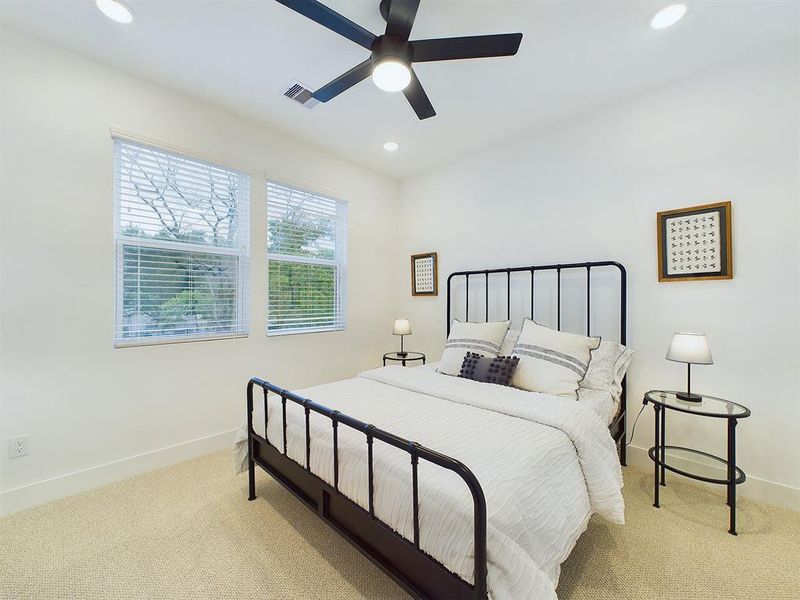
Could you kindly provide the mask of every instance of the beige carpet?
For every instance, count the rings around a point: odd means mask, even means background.
[[[139,599],[406,598],[397,586],[265,474],[258,472],[258,501],[246,502],[246,476],[233,477],[228,453],[217,453],[0,519],[0,597],[4,599]],[[652,508],[650,472],[625,468],[627,526],[613,526],[595,518],[563,568],[559,590],[560,600],[597,599],[641,600],[656,599],[797,599],[800,595],[800,514],[741,500],[739,515],[740,535],[735,538],[726,533],[727,512],[720,494],[683,483],[674,475],[663,493],[663,508]]]

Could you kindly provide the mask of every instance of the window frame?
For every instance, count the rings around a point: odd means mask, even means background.
[[[113,166],[113,229],[115,252],[114,292],[115,296],[115,317],[113,331],[113,344],[115,348],[122,348],[243,338],[250,337],[250,291],[249,287],[250,221],[252,190],[252,175],[248,170],[201,156],[186,150],[111,130]],[[237,199],[237,222],[236,242],[235,246],[219,246],[133,236],[122,233],[121,218],[121,206],[120,167],[117,142],[138,146],[215,168],[237,173],[243,181],[243,196]],[[233,327],[234,331],[227,333],[174,334],[131,337],[120,337],[124,315],[124,249],[130,247],[237,257],[236,282],[236,310],[239,317]]]
[[[349,203],[337,194],[326,191],[316,190],[309,186],[290,182],[285,179],[267,176],[264,188],[266,193],[265,212],[266,239],[265,244],[266,282],[266,318],[265,329],[268,337],[273,337],[342,331],[347,329],[348,229]],[[336,213],[334,220],[336,229],[335,250],[335,259],[330,259],[274,253],[269,252],[269,218],[270,197],[269,188],[270,184],[287,188],[298,192],[322,197],[336,203]],[[269,281],[270,261],[299,264],[310,264],[334,267],[335,273],[334,287],[335,293],[334,303],[338,307],[339,323],[329,326],[312,326],[276,329],[270,330],[270,308]]]

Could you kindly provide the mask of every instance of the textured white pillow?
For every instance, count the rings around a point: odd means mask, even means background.
[[[517,341],[521,332],[520,330],[513,330],[509,329],[506,334],[502,343],[500,351],[500,356],[510,356]]]
[[[614,386],[617,372],[622,365],[618,363],[628,350],[628,364],[632,353],[627,347],[611,341],[602,341],[596,350],[592,351],[588,369],[580,387],[614,393]]]
[[[634,351],[626,347],[625,350],[616,362],[614,382],[612,388],[612,393],[614,398],[617,402],[620,400],[622,392],[622,383],[633,357]]]
[[[456,320],[452,324],[451,329],[438,370],[439,372],[451,375],[458,375],[467,352],[474,352],[489,357],[495,357],[499,354],[502,342],[510,325],[510,321],[479,323],[464,323]]]
[[[554,330],[540,325],[527,318],[512,353],[521,358],[512,380],[512,385],[522,389],[557,395],[577,400],[577,390],[586,373],[590,360],[591,352],[599,346],[600,338],[583,336]]]

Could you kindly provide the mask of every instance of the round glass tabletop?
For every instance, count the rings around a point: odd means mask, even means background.
[[[392,352],[384,354],[384,358],[392,360],[409,360],[422,359],[424,356],[424,354],[420,352],[407,352],[405,356],[398,355],[398,352]]]
[[[675,410],[706,416],[722,418],[744,418],[751,415],[751,411],[746,407],[740,404],[719,398],[700,394],[701,401],[692,401],[684,400],[678,397],[678,392],[672,391],[654,390],[646,393],[645,397],[647,401]]]

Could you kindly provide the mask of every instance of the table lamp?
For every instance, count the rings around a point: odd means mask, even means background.
[[[691,393],[691,364],[713,364],[713,360],[705,334],[701,333],[677,332],[674,335],[666,356],[667,360],[687,363],[687,393],[677,393],[676,397],[684,401],[695,402],[702,402],[702,396]]]
[[[400,318],[395,320],[393,330],[393,335],[397,335],[401,336],[401,348],[397,355],[401,357],[407,356],[408,353],[404,351],[403,342],[403,336],[411,334],[411,329],[409,320],[405,318]]]

